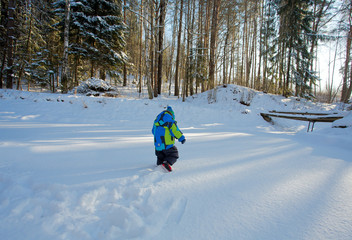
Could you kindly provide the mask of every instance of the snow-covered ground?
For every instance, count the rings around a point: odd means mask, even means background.
[[[316,123],[313,132],[307,132],[307,122],[279,119],[272,125],[264,121],[259,113],[271,110],[286,111],[335,112],[346,115],[338,106],[315,103],[261,93],[246,88],[230,85],[215,91],[217,101],[208,100],[209,94],[205,93],[189,98],[184,102],[177,98],[164,96],[156,99],[137,98],[131,93],[122,89],[120,98],[98,98],[81,96],[0,90],[0,235],[2,240],[93,239],[210,239],[261,239],[335,239],[342,240],[352,239],[352,128],[332,128],[332,123]],[[163,173],[156,168],[151,128],[154,118],[168,105],[173,106],[179,126],[188,141],[183,145],[177,144],[181,156],[172,173]],[[350,115],[340,121],[352,125]]]

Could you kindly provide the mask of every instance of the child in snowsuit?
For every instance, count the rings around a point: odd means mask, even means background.
[[[172,172],[172,165],[176,162],[179,157],[177,148],[174,146],[175,142],[175,137],[180,143],[184,144],[186,140],[183,134],[178,127],[175,119],[175,115],[173,110],[169,105],[166,110],[160,113],[155,119],[152,131],[154,137],[155,153],[157,157],[157,165],[161,165],[169,171]]]

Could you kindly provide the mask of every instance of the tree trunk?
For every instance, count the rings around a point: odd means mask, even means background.
[[[286,78],[283,92],[283,96],[286,96],[286,98],[289,94],[289,87],[290,79],[291,65],[291,61],[292,57],[291,56],[293,48],[293,39],[294,38],[290,37],[289,44],[289,46],[287,58],[287,63]]]
[[[2,65],[1,64],[0,75],[0,89],[4,88],[3,87],[3,71],[5,66],[6,58],[6,52],[4,48],[3,52]]]
[[[217,42],[218,24],[218,15],[221,2],[221,0],[214,0],[213,3],[213,12],[212,21],[211,32],[210,51],[209,71],[209,88],[212,89],[215,87],[215,67],[216,69],[215,62],[216,62],[215,55]]]
[[[180,55],[181,43],[182,29],[182,25],[183,7],[183,0],[181,0],[180,5],[180,14],[179,27],[177,41],[177,53],[176,58],[175,75],[175,91],[174,95],[177,96],[179,96],[179,69]]]
[[[160,6],[159,25],[158,27],[159,31],[158,50],[158,71],[157,76],[158,90],[158,94],[161,94],[162,81],[162,77],[163,71],[162,73],[163,59],[163,48],[164,32],[165,26],[164,26],[166,10],[166,4],[165,0],[160,0]]]
[[[127,86],[127,67],[125,61],[123,64],[123,86]],[[124,22],[126,25],[126,9],[124,8],[123,14],[124,18]],[[124,0],[124,7],[127,7],[126,6],[126,0]]]
[[[246,73],[246,69],[245,69],[247,61],[248,55],[248,2],[246,1],[244,1],[244,21],[242,41],[242,47],[241,62],[240,81],[240,85],[248,86],[247,85],[247,81],[245,71]]]
[[[32,28],[33,12],[31,8],[30,12],[29,23],[29,28],[26,41],[26,46],[25,50],[26,54],[29,54],[29,56],[27,59],[31,60],[30,48],[30,44],[32,32]],[[25,54],[24,54],[20,61],[20,66],[18,74],[17,87],[16,89],[19,90],[20,88],[22,76],[25,66]]]
[[[190,61],[190,71],[191,75],[189,77],[189,82],[188,80],[189,86],[189,90],[190,96],[194,95],[194,90],[193,86],[194,82],[194,75],[196,66],[195,59],[196,51],[193,46],[194,36],[195,32],[194,31],[194,25],[197,20],[195,18],[196,2],[197,1],[193,0],[192,13],[192,18],[190,31],[191,35],[190,44],[190,51],[191,55],[189,59]]]
[[[233,76],[232,71],[233,73],[234,63],[234,54],[235,46],[234,48],[235,40],[233,40],[231,44],[231,48],[230,55],[231,53],[230,60],[230,67],[228,77],[228,81],[231,85],[232,84],[234,79]]]
[[[186,54],[185,61],[186,59],[185,77],[183,82],[182,93],[182,100],[185,101],[185,100],[188,95],[188,85],[190,78],[190,73],[191,69],[190,58],[191,52],[190,54],[191,42],[191,24],[192,20],[191,13],[191,2],[193,1],[188,1],[187,8],[186,27],[185,25],[186,30],[185,33],[187,33],[187,37],[184,39],[187,39],[186,48]]]
[[[224,85],[228,83],[227,79],[227,75],[228,61],[226,61],[227,57],[227,48],[229,35],[230,27],[230,13],[227,13],[226,31],[225,38],[224,46],[223,51],[223,83]]]
[[[6,39],[3,39],[3,43],[4,45],[1,50],[2,58],[1,66],[0,71],[0,89],[4,88],[3,87],[3,71],[5,67],[5,65],[7,54],[7,50]],[[8,19],[7,14],[8,11],[7,10],[5,6],[5,1],[3,0],[1,0],[1,7],[0,12],[1,10],[0,19],[0,25],[4,26],[5,25],[5,21]]]
[[[178,20],[178,12],[177,3],[175,3],[176,8],[173,17],[174,24],[173,22],[172,27],[172,33],[171,48],[169,52],[170,53],[169,57],[169,61],[166,73],[167,79],[166,79],[169,84],[168,91],[168,95],[171,95],[172,82],[173,72],[174,60],[173,62],[175,50],[175,46],[177,38],[176,36],[177,32],[178,25],[176,24]]]
[[[212,2],[211,0],[207,0],[206,3],[206,14],[205,18],[204,35],[204,54],[203,52],[204,57],[204,61],[207,66],[209,63],[209,38],[210,24],[211,12],[212,6]],[[203,82],[205,86],[202,85],[202,92],[209,90],[209,85],[210,87],[209,80],[209,76],[208,67],[207,67],[204,73],[204,76],[207,76],[207,82],[203,81]]]
[[[159,17],[155,16],[154,5],[152,4],[150,4],[150,18],[151,38],[151,44],[150,48],[151,54],[150,53],[151,63],[151,79],[154,92],[154,97],[157,97],[158,95],[158,90],[157,75],[156,71],[157,67],[156,63],[157,53],[155,45],[155,37],[154,28],[155,28],[154,24],[154,20],[158,18]],[[157,2],[156,1],[154,2],[152,1],[156,6]]]
[[[138,65],[139,72],[139,87],[138,92],[141,93],[142,93],[142,59],[143,49],[142,51],[143,43],[143,8],[143,0],[141,0],[140,7],[140,30],[139,47],[139,67]]]
[[[150,30],[146,27],[145,30],[145,48],[147,52],[148,46],[148,42],[149,44],[149,57],[146,53],[145,56],[145,61],[146,63],[145,72],[146,70],[145,74],[147,82],[147,88],[149,99],[153,99],[153,91],[152,82],[153,72],[149,70],[152,70],[153,68],[152,67],[153,59],[152,57],[154,52],[152,47],[153,39],[152,31]],[[153,16],[150,16],[150,23],[152,22]],[[146,65],[149,61],[151,66]],[[147,12],[147,7],[146,10]],[[149,42],[148,40],[149,38]]]
[[[15,0],[10,0],[8,3],[8,13],[7,34],[7,38],[8,42],[7,47],[7,63],[8,71],[7,73],[6,88],[11,89],[13,88],[13,77],[14,51],[14,45],[13,47],[15,36],[15,29],[14,31],[15,25],[14,21],[15,13],[15,7],[16,5]]]
[[[106,73],[104,69],[100,69],[99,72],[99,78],[105,81],[106,79]]]
[[[344,68],[343,81],[342,94],[341,98],[341,102],[347,103],[349,98],[350,98],[351,92],[349,92],[349,88],[352,86],[348,87],[348,70],[350,62],[351,45],[352,41],[352,26],[350,23],[350,26],[347,38],[346,49],[346,56]],[[351,10],[352,12],[352,7]]]
[[[347,103],[351,96],[352,90],[352,73],[351,75],[352,71],[352,63],[350,66],[350,73],[349,78],[350,76],[349,83],[349,87],[347,91],[345,103]]]
[[[91,61],[90,78],[91,76],[91,78],[95,77],[95,73],[94,75],[95,71],[94,70],[95,66],[94,61]]]
[[[204,0],[200,0],[199,2],[198,11],[199,15],[198,20],[198,34],[201,36],[197,38],[197,43],[196,70],[197,74],[196,75],[196,94],[198,93],[198,89],[200,85],[204,86],[204,81],[203,76],[204,76],[203,72],[204,60],[203,51],[204,53],[203,34],[203,10]]]
[[[68,89],[68,58],[69,38],[69,25],[70,19],[70,0],[66,0],[65,11],[65,18],[64,37],[64,49],[63,56],[62,75],[61,81],[62,87],[62,91],[63,93],[67,93]]]

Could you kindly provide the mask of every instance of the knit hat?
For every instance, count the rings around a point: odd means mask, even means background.
[[[175,114],[171,106],[168,106],[166,111],[170,112],[172,114],[173,118],[175,118]]]

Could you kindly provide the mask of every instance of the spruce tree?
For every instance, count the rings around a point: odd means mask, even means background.
[[[55,22],[54,15],[52,11],[52,5],[46,1],[38,1],[37,8],[37,18],[35,22],[36,30],[38,34],[34,41],[39,43],[36,48],[31,57],[31,63],[28,68],[28,71],[30,71],[33,81],[38,84],[42,87],[48,87],[53,93],[56,89],[55,79],[57,76],[59,71],[58,67],[60,59],[59,54],[61,54],[60,49],[60,45],[58,32],[53,26]]]
[[[107,70],[118,70],[127,59],[124,50],[125,43],[124,34],[126,28],[123,22],[121,11],[121,1],[107,0],[73,0],[71,3],[70,30],[70,49],[69,54],[77,59],[85,60],[90,62],[90,75],[93,77],[97,69],[103,72]],[[56,12],[61,19],[58,25],[59,29],[62,31],[64,21],[63,17],[65,2],[66,1],[60,0],[54,3],[56,10]]]
[[[312,13],[310,7],[313,1],[307,0],[275,0],[278,7],[278,14],[280,17],[280,24],[279,41],[283,52],[281,52],[282,56],[286,56],[286,59],[281,58],[281,67],[285,62],[285,81],[283,85],[283,95],[287,95],[290,91],[290,84],[295,85],[296,90],[295,95],[300,96],[307,97],[311,91],[309,81],[315,81],[316,77],[314,73],[311,70],[310,66],[312,56],[308,50],[310,45],[310,38],[307,36],[311,33],[312,19]]]

